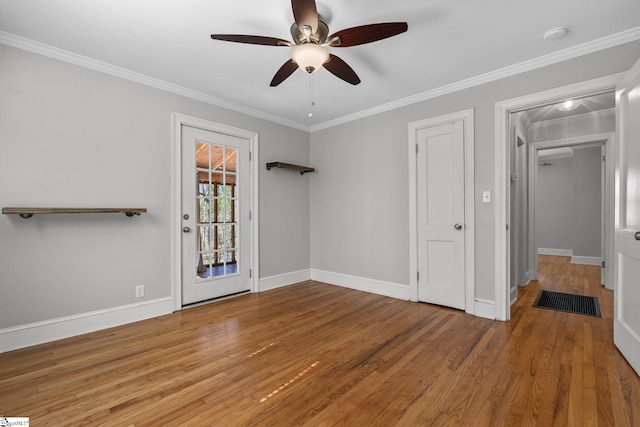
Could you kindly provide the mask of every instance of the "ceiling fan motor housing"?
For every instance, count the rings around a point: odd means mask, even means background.
[[[320,19],[318,19],[317,29],[314,33],[309,36],[310,41],[317,44],[322,44],[326,42],[328,37],[329,29],[326,23]],[[307,42],[307,37],[305,33],[300,29],[296,23],[293,23],[290,30],[293,40],[297,44],[301,44]]]

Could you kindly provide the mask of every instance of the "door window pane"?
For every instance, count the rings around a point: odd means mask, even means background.
[[[236,183],[237,157],[237,149],[200,142],[196,142],[196,167],[198,222],[198,228],[196,248],[197,258],[197,280],[238,273],[237,256],[239,237],[237,204],[238,196],[238,189]]]

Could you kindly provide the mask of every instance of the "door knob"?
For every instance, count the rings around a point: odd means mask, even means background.
[[[462,228],[462,225],[458,223],[454,225],[454,229],[459,230],[463,229]]]
[[[634,237],[636,240],[640,240],[640,231],[636,231],[638,232],[635,232]]]
[[[185,233],[187,233],[191,232],[191,229],[188,227],[183,227],[182,231]]]

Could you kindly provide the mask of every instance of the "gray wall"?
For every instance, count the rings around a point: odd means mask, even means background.
[[[311,267],[343,274],[382,280],[404,285],[409,285],[408,186],[407,126],[410,122],[471,108],[475,108],[475,143],[476,293],[475,297],[494,300],[494,252],[494,204],[482,203],[482,191],[489,190],[495,193],[494,178],[495,102],[628,70],[640,55],[640,42],[634,42],[457,92],[312,133],[311,138],[311,163],[320,171],[311,181]]]
[[[574,256],[601,257],[601,233],[602,229],[601,218],[602,195],[601,186],[601,168],[603,163],[601,159],[601,146],[581,149],[575,149],[573,156],[573,191],[574,195],[573,218],[573,246]]]
[[[0,44],[0,206],[139,206],[149,208],[149,213],[138,218],[118,216],[46,216],[25,220],[9,215],[0,215],[0,328],[141,302],[134,298],[134,285],[146,284],[145,300],[171,295],[170,263],[171,227],[170,221],[171,155],[170,113],[175,111],[260,133],[260,163],[277,160],[312,164],[319,172],[304,176],[260,169],[260,249],[262,277],[312,268],[408,285],[408,222],[407,123],[469,108],[475,108],[476,297],[494,300],[494,205],[481,202],[482,191],[494,190],[494,102],[627,70],[640,55],[640,42],[634,42],[390,111],[310,134],[266,121]],[[361,90],[376,90],[363,82]]]
[[[170,274],[171,224],[171,112],[178,112],[253,131],[259,132],[259,162],[274,160],[308,163],[309,157],[309,137],[308,133],[21,50],[0,43],[0,206],[89,207],[146,207],[149,213],[132,219],[121,215],[59,215],[37,216],[27,220],[11,215],[0,215],[0,329],[170,296],[172,287]],[[286,175],[260,167],[260,256],[262,277],[309,268],[309,199],[308,178],[295,174]],[[134,285],[145,284],[146,291],[144,299],[135,299]]]
[[[511,183],[510,188],[510,232],[511,244],[510,248],[511,254],[511,288],[528,284],[528,274],[530,270],[529,261],[529,246],[528,242],[529,226],[529,184],[527,131],[528,123],[525,119],[525,113],[511,113],[511,123],[515,130],[510,134],[511,146],[510,152],[511,172],[516,174],[516,181]],[[525,143],[517,147],[515,128],[518,129]]]
[[[601,257],[601,208],[602,204],[601,193],[601,147],[596,147],[573,149],[573,157],[557,159],[545,159],[540,161],[551,163],[551,166],[538,166],[538,175],[536,201],[536,241],[539,248],[572,250],[574,256]]]
[[[558,159],[543,159],[538,163],[551,163],[546,166],[538,166],[538,173],[536,191],[536,228],[536,243],[539,248],[573,250],[573,226],[574,208],[573,195],[572,156]]]

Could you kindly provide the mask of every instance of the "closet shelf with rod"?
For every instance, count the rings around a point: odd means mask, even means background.
[[[123,213],[129,217],[138,216],[142,213],[147,213],[147,208],[56,208],[34,207],[29,208],[21,207],[4,207],[2,210],[2,214],[16,214],[23,218],[30,218],[35,214],[81,214],[104,213]]]

